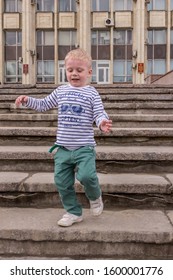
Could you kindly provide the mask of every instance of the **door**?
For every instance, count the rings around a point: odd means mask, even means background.
[[[109,62],[98,62],[97,67],[97,83],[99,84],[103,84],[110,83],[110,78],[109,80],[110,72],[110,67]]]

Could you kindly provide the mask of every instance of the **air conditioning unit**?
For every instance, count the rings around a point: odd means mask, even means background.
[[[111,18],[107,18],[105,21],[105,26],[114,26],[114,22]]]

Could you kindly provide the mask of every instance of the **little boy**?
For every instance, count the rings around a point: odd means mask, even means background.
[[[82,206],[78,201],[74,187],[76,171],[76,177],[84,187],[85,193],[90,203],[90,210],[93,216],[97,216],[101,214],[103,210],[103,205],[101,192],[96,171],[95,156],[95,150],[94,148],[96,144],[94,138],[93,121],[98,126],[100,130],[106,133],[110,131],[112,124],[103,108],[103,104],[99,95],[95,88],[89,85],[89,79],[92,74],[92,59],[83,49],[76,49],[69,52],[65,58],[65,66],[67,79],[69,83],[58,87],[49,95],[42,99],[38,99],[22,95],[17,98],[15,102],[16,106],[22,104],[29,108],[42,112],[58,107],[58,127],[55,145],[50,150],[50,152],[57,148],[54,158],[54,178],[63,206],[66,211],[62,218],[58,221],[58,225],[66,227],[83,220],[82,213]]]

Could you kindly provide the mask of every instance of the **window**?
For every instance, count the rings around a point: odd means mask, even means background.
[[[149,30],[148,33],[148,43],[147,50],[148,68],[148,74],[165,74],[166,70],[166,30]]]
[[[5,34],[5,82],[14,83],[23,81],[22,80],[22,66],[20,62],[20,58],[22,55],[22,35],[21,31],[6,31]]]
[[[21,14],[22,10],[22,0],[5,0],[4,3],[5,12],[20,12]]]
[[[109,0],[91,0],[91,3],[92,11],[109,11],[110,7],[109,9]]]
[[[91,42],[91,53],[93,60],[109,60],[110,58],[110,31],[102,30],[98,30],[96,31],[92,31],[91,37],[92,35]]]
[[[165,10],[166,8],[166,1],[164,0],[158,0],[160,1],[156,0],[152,0],[149,2],[151,3],[146,6],[148,6],[148,10]]]
[[[37,0],[37,11],[45,11],[50,12],[52,11],[53,13],[54,9],[54,0]]]
[[[76,40],[77,34],[76,30],[68,30],[64,31],[59,31],[58,36],[58,64],[59,62],[58,73],[59,77],[58,79],[59,83],[63,83],[67,82],[65,70],[64,64],[64,60],[67,53],[71,50],[76,48]]]
[[[131,82],[132,80],[132,30],[115,30],[114,33],[114,39],[113,37],[114,43],[114,73],[113,82]]]
[[[118,11],[129,10],[131,11],[132,10],[132,6],[133,2],[132,0],[114,0],[114,11]]]
[[[54,82],[54,32],[52,31],[37,31],[37,82]]]
[[[76,30],[68,30],[66,31],[59,31],[58,38],[58,56],[59,60],[64,60],[65,57],[67,53],[71,50],[76,48]]]
[[[132,62],[130,61],[126,61],[114,60],[114,77],[113,82],[121,83],[126,82],[132,82]]]
[[[170,9],[173,10],[173,0],[171,0],[170,3]]]
[[[62,61],[58,61],[58,70],[59,74],[58,79],[58,81],[61,85],[63,82],[63,84],[67,82],[66,73],[65,68],[65,64],[63,59]]]
[[[54,61],[38,61],[37,64],[37,82],[52,82],[53,84],[54,80]]]
[[[76,0],[59,0],[59,11],[62,12],[75,12],[76,10]]]
[[[92,82],[103,83],[107,83],[109,82],[110,60],[110,31],[106,30],[93,30],[91,34],[91,54],[93,61],[92,65],[93,69]]]
[[[170,47],[171,45],[170,59],[171,66],[171,70],[173,70],[173,30],[171,30],[170,33],[170,45],[171,43]]]

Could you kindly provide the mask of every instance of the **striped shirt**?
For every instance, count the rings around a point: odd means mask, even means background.
[[[69,84],[60,86],[54,90],[51,94],[46,97],[42,99],[37,99],[32,97],[28,97],[26,107],[42,112],[49,110],[53,108],[57,108],[58,112],[58,127],[56,136],[56,140],[55,144],[62,146],[70,150],[78,149],[83,146],[95,146],[93,123],[95,122],[98,128],[103,119],[108,119],[108,116],[104,109],[102,101],[100,96],[96,89],[92,86],[88,85],[83,87],[73,87]]]

